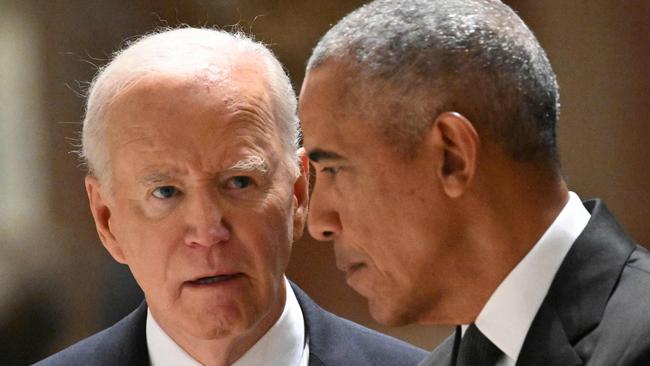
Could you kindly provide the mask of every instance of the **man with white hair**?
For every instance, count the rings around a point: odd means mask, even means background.
[[[295,95],[283,68],[266,47],[245,37],[215,30],[184,28],[145,36],[121,52],[96,76],[89,93],[83,129],[82,154],[89,167],[86,183],[90,206],[101,241],[115,260],[128,266],[145,295],[144,304],[113,326],[43,361],[39,365],[297,365],[413,365],[425,356],[423,351],[325,312],[285,278],[292,242],[302,236],[308,201],[308,164],[305,156],[297,153],[298,126]]]

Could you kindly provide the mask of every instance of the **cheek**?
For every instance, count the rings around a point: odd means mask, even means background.
[[[420,257],[429,254],[426,250],[426,238],[417,237],[422,228],[413,227],[414,222],[409,218],[409,209],[401,202],[393,202],[392,198],[380,199],[371,199],[367,196],[350,200],[347,204],[348,210],[341,212],[341,219],[344,227],[343,232],[345,243],[355,246],[367,256],[382,276],[401,283],[406,282],[413,276],[412,272],[417,271],[416,266]]]
[[[164,217],[154,217],[149,214],[150,209],[139,204],[135,203],[125,209],[121,215],[120,225],[124,228],[123,233],[130,241],[135,243],[158,242],[160,243],[154,246],[138,245],[140,249],[154,252],[160,248],[165,247],[165,243],[173,242],[177,242],[182,238],[182,234],[184,229],[182,225],[184,221],[181,216],[181,212],[177,210],[170,212]]]
[[[234,233],[238,240],[246,249],[245,255],[252,259],[256,264],[260,276],[265,277],[271,276],[281,278],[287,265],[290,254],[292,235],[292,221],[290,205],[282,207],[275,204],[266,204],[257,209],[235,210],[232,215],[232,224]]]
[[[391,234],[395,217],[388,214],[392,211],[386,207],[378,196],[362,193],[346,197],[342,197],[339,213],[344,235],[353,235],[355,242],[371,244],[381,238],[387,233]]]
[[[167,220],[150,220],[139,206],[133,205],[124,209],[115,216],[114,224],[117,238],[124,253],[128,265],[139,284],[146,289],[151,287],[146,282],[155,282],[158,288],[161,284],[157,282],[165,280],[165,272],[174,256],[173,252],[179,248],[182,241],[182,227],[178,224],[183,221],[171,218]]]

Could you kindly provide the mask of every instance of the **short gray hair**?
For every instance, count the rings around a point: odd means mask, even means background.
[[[113,100],[124,90],[143,77],[155,73],[190,75],[210,67],[211,75],[228,84],[228,66],[234,64],[243,53],[258,56],[266,72],[268,87],[272,97],[273,116],[278,127],[281,142],[288,153],[294,158],[298,144],[299,134],[299,123],[296,111],[296,96],[288,76],[280,63],[269,49],[240,32],[230,33],[222,30],[186,27],[175,29],[162,29],[132,41],[122,50],[115,53],[111,61],[104,67],[100,69],[90,85],[87,99],[85,116],[83,126],[80,156],[87,165],[89,174],[95,176],[104,184],[108,184],[110,175],[110,167],[106,141],[106,113]]]
[[[555,126],[559,116],[559,92],[555,76],[545,53],[530,30],[509,7],[497,0],[376,0],[352,12],[327,32],[315,48],[307,66],[308,72],[332,59],[340,62],[349,73],[350,95],[346,103],[355,103],[357,110],[380,122],[389,140],[402,150],[413,151],[424,129],[440,112],[457,111],[470,120],[483,138],[487,137],[500,144],[512,158],[522,161],[538,158],[557,165]]]

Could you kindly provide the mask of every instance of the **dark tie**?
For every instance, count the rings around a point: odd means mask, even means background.
[[[467,329],[461,340],[459,345],[456,366],[493,366],[502,353],[489,339],[485,337],[475,325],[476,324],[471,324]]]

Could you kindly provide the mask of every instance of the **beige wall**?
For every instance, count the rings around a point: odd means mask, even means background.
[[[0,132],[7,142],[8,126],[17,126],[17,119],[28,125],[23,135],[11,139],[16,148],[0,147],[0,168],[13,167],[0,172],[0,182],[30,202],[37,196],[42,203],[20,231],[13,225],[0,226],[0,286],[7,301],[0,302],[0,328],[15,332],[34,317],[24,312],[33,305],[47,319],[53,319],[49,333],[9,335],[42,345],[40,352],[53,351],[101,328],[108,319],[102,313],[107,301],[115,308],[120,302],[120,288],[133,288],[125,280],[97,240],[86,203],[82,171],[71,153],[71,139],[77,136],[83,101],[79,94],[96,69],[122,41],[152,29],[156,25],[187,23],[193,25],[239,25],[270,45],[289,70],[296,88],[300,87],[306,58],[320,35],[341,16],[359,5],[361,1],[327,0],[311,1],[212,0],[176,1],[123,0],[119,1],[26,1],[0,0],[0,14],[18,20],[19,27],[0,26],[1,40],[28,39],[17,63],[0,59],[0,80],[27,70],[33,77],[22,89],[0,82],[2,100],[20,104],[30,115],[0,113]],[[637,241],[650,244],[650,229],[645,221],[650,215],[650,196],[648,192],[650,148],[647,141],[650,136],[650,70],[650,5],[642,1],[575,0],[520,1],[510,1],[539,37],[557,72],[561,88],[562,112],[559,135],[563,164],[570,186],[584,198],[601,196]],[[296,244],[289,275],[327,309],[431,349],[450,329],[417,326],[395,329],[382,329],[368,317],[364,300],[347,288],[340,273],[334,268],[331,246],[305,238]],[[0,195],[0,223],[15,219],[16,196]],[[26,193],[21,183],[33,182]]]

